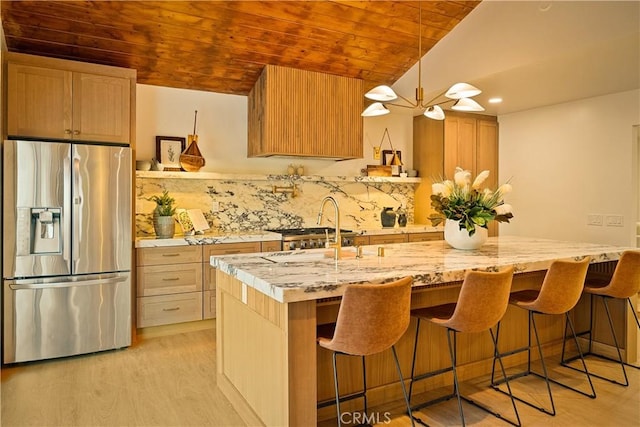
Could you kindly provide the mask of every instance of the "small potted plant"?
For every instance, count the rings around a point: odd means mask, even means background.
[[[153,220],[154,228],[157,238],[173,238],[175,231],[175,220],[173,216],[177,209],[174,207],[175,199],[170,196],[167,190],[163,190],[162,196],[155,195],[148,199],[148,200],[156,202],[156,207],[153,212]]]

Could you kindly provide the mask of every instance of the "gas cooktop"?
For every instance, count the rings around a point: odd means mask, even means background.
[[[267,231],[278,233],[282,235],[283,249],[287,250],[313,248],[319,248],[324,247],[328,236],[332,240],[335,235],[335,228],[325,227],[312,227],[308,228],[282,229],[272,229]],[[356,233],[350,230],[340,229],[342,246],[352,246]]]
[[[282,229],[271,229],[266,231],[278,233],[284,236],[296,236],[319,235],[324,236],[327,231],[330,235],[335,233],[335,228],[323,227],[312,227],[310,228],[304,228]],[[340,229],[340,233],[351,233],[351,230]]]

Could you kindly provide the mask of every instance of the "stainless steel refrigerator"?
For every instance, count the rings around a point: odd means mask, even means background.
[[[131,342],[131,186],[131,156],[129,147],[121,146],[39,141],[9,140],[4,142],[3,217],[3,362],[10,363],[46,359],[88,353],[129,346]]]

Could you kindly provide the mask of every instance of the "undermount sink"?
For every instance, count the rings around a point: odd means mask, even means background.
[[[262,258],[275,263],[292,263],[315,262],[334,258],[334,250],[318,250],[310,251],[298,250],[300,251],[280,252],[275,253],[262,257]],[[356,247],[343,247],[341,253],[341,259],[355,259],[356,255]],[[371,256],[376,254],[370,251],[363,251],[363,256]]]

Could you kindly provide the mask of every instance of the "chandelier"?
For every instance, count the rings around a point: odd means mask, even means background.
[[[381,85],[372,89],[363,96],[376,102],[370,105],[362,112],[361,116],[366,117],[378,116],[390,113],[386,105],[415,109],[420,109],[426,117],[437,120],[444,120],[445,115],[441,105],[450,102],[455,102],[451,107],[452,110],[469,112],[474,111],[484,111],[483,107],[471,98],[481,93],[481,90],[470,84],[466,83],[457,83],[452,86],[446,91],[439,94],[428,102],[424,103],[424,91],[421,83],[422,41],[422,21],[421,4],[419,3],[418,81],[418,85],[415,92],[415,102],[401,95],[396,94],[392,88],[386,85]],[[444,96],[448,99],[436,103],[434,102]],[[404,104],[394,103],[398,99],[404,101]]]

